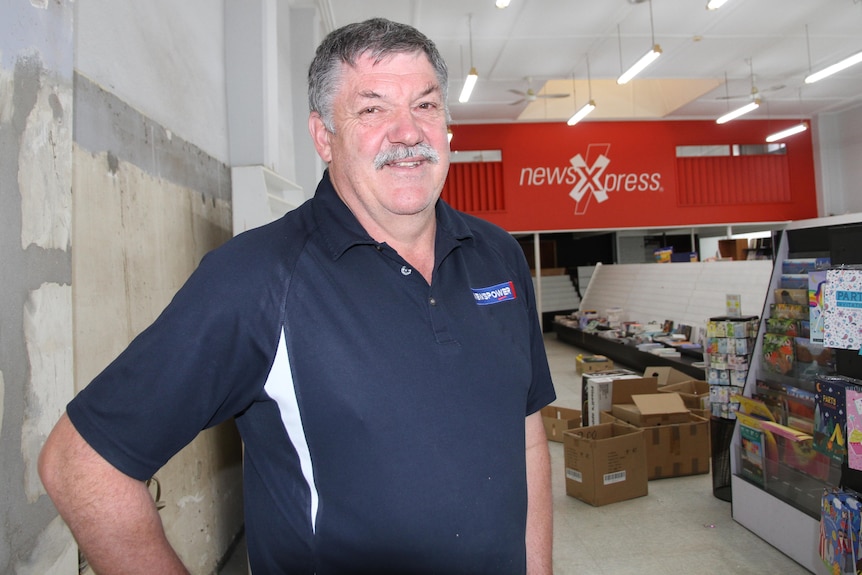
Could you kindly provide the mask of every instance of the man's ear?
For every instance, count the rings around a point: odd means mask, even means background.
[[[318,112],[312,112],[309,116],[308,124],[310,133],[317,152],[324,162],[330,163],[331,159],[331,147],[329,139],[331,135],[325,126],[323,120]]]

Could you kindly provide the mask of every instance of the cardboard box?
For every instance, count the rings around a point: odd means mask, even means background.
[[[631,396],[633,403],[622,403],[612,405],[612,416],[638,427],[647,427],[688,422],[690,413],[678,393],[655,393],[653,394],[640,394]]]
[[[718,242],[719,253],[722,258],[731,258],[734,260],[747,260],[748,247],[749,245],[747,239],[723,239]]]
[[[579,373],[591,373],[602,372],[614,369],[614,364],[612,360],[602,355],[586,356],[578,355],[576,358],[576,371]]]
[[[631,400],[625,400],[635,393],[657,393],[658,386],[656,378],[642,378],[631,372],[625,373],[625,369],[620,371],[623,373],[615,373],[607,376],[610,372],[605,372],[594,374],[584,374],[582,381],[583,426],[598,425],[601,421],[601,413],[611,411],[611,406],[615,403],[631,403]]]
[[[707,381],[699,380],[690,380],[685,382],[670,384],[659,388],[659,392],[674,392],[679,394],[687,408],[691,410],[710,410],[710,387]]]
[[[547,437],[549,441],[563,442],[563,433],[568,430],[581,427],[582,417],[581,411],[579,410],[551,405],[542,408],[541,413]]]
[[[708,473],[710,469],[710,436],[709,421],[694,414],[689,414],[689,422],[685,423],[643,428],[647,452],[647,476],[649,480],[664,478]]]
[[[643,377],[656,377],[659,388],[664,386],[676,383],[684,382],[693,379],[690,375],[671,367],[665,366],[651,366],[644,369]]]
[[[647,457],[647,476],[649,480],[670,477],[708,473],[711,460],[709,419],[689,413],[685,422],[662,425],[642,427],[646,443]],[[619,386],[613,395],[613,404],[634,404],[638,391]],[[673,392],[664,395],[673,396]]]
[[[564,457],[566,493],[591,505],[598,506],[643,496],[648,494],[648,482],[646,472],[646,457],[643,431],[628,425],[617,423],[607,423],[595,426],[566,431],[564,435]]]

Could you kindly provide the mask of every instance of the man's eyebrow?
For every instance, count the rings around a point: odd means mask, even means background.
[[[440,93],[440,89],[438,84],[429,84],[419,95],[418,97],[421,98],[425,97],[433,93]],[[361,90],[358,95],[363,98],[372,99],[380,99],[384,96],[373,90]]]
[[[440,91],[440,87],[439,85],[435,83],[436,84],[429,84],[429,85],[420,95],[420,97],[424,97],[429,95],[435,92],[439,93]]]

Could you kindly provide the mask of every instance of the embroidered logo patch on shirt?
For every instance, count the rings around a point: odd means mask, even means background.
[[[513,282],[509,282],[503,283],[493,286],[482,288],[471,288],[475,299],[478,305],[488,305],[516,299],[516,294]]]

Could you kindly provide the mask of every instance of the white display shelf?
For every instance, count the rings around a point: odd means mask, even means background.
[[[734,475],[731,479],[733,519],[813,573],[820,575],[828,575],[829,571],[818,555],[819,531],[819,521],[743,479]]]
[[[737,458],[731,458],[732,513],[735,520],[815,574],[824,575],[830,573],[819,556],[819,521],[779,498],[737,476]],[[862,222],[862,214],[847,215],[793,222],[789,223],[775,253],[775,266],[768,285],[767,295],[761,315],[761,324],[753,354],[754,359],[761,357],[763,335],[765,328],[763,319],[769,315],[768,306],[772,303],[774,290],[779,285],[782,263],[788,256],[788,244],[787,231],[811,228],[826,228]],[[744,394],[751,396],[756,386],[757,373],[761,370],[756,368],[749,371]],[[739,447],[739,428],[734,433],[731,448],[732,452]],[[753,361],[752,367],[757,367],[757,361]]]

